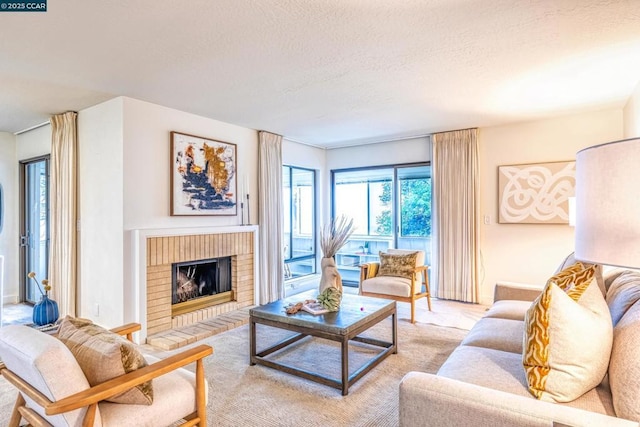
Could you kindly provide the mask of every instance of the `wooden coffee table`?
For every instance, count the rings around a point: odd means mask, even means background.
[[[250,365],[260,364],[284,372],[342,390],[342,395],[348,395],[348,388],[392,353],[397,353],[397,326],[396,301],[345,294],[344,293],[340,311],[318,315],[314,315],[301,311],[292,315],[286,315],[285,308],[288,304],[315,298],[317,291],[311,291],[251,309],[250,314]],[[341,379],[337,380],[316,372],[309,371],[268,359],[268,356],[300,340],[307,336],[317,337],[341,343]],[[356,341],[383,348],[380,352],[360,368],[350,375],[348,366],[349,358],[349,341]],[[276,328],[297,332],[297,334],[259,352],[256,347],[256,324],[261,324]],[[358,336],[385,319],[391,316],[392,342]]]

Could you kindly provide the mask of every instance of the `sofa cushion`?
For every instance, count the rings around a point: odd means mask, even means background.
[[[484,317],[494,318],[498,318],[523,321],[526,313],[531,305],[531,301],[509,300],[501,300],[495,302],[486,313]]]
[[[451,354],[438,371],[437,375],[499,390],[527,397],[531,396],[527,389],[526,377],[522,368],[521,355],[483,347],[467,346],[458,346]]]
[[[622,317],[614,329],[614,338],[608,374],[614,407],[617,415],[623,418],[640,422],[640,366],[638,362],[640,358],[640,302],[636,302]]]
[[[381,252],[379,252],[380,262],[380,266],[378,272],[378,276],[393,276],[411,279],[415,270],[417,257],[417,252],[413,252],[405,254],[392,254]]]
[[[530,392],[538,398],[546,401],[567,402],[575,399],[594,388],[601,382],[607,371],[612,342],[612,325],[608,308],[595,279],[595,266],[585,267],[580,262],[573,266],[550,278],[542,293],[527,312],[525,319],[525,333],[523,361]]]
[[[517,353],[519,357],[522,353],[524,330],[524,325],[523,321],[485,317],[479,320],[470,331],[464,339],[461,344],[494,349],[508,352]]]
[[[94,386],[116,377],[148,365],[146,361],[135,345],[119,335],[94,324],[90,320],[75,318],[67,316],[62,322],[57,336],[72,352],[90,384]],[[152,382],[148,381],[131,389],[112,397],[108,401],[118,403],[149,405],[153,402],[153,393]]]
[[[531,398],[533,404],[535,400],[529,392],[526,377],[522,365],[521,355],[487,348],[470,346],[458,346],[438,371],[437,375],[488,388]],[[600,385],[586,393],[577,399],[560,405],[568,406],[608,415],[616,416],[607,386]]]
[[[640,299],[640,272],[627,270],[616,276],[616,278],[612,281],[607,293],[606,299],[610,312],[612,318],[612,322],[614,327],[627,311],[631,307]]]
[[[73,394],[89,389],[90,385],[73,355],[61,341],[47,334],[23,325],[11,325],[0,328],[0,358],[10,370],[37,389],[49,399],[55,401]],[[32,403],[31,399],[25,395],[25,399],[30,406],[53,425],[62,426],[80,426],[86,412],[86,408],[76,410],[53,416],[45,416],[44,411],[41,406]],[[95,425],[101,425],[101,419],[98,411]]]

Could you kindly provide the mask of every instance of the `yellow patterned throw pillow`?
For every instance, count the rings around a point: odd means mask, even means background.
[[[380,264],[378,271],[378,276],[390,276],[403,277],[411,280],[414,271],[415,271],[418,252],[415,252],[407,254],[390,254],[382,252],[379,252]]]
[[[595,266],[587,267],[581,263],[576,263],[550,278],[541,294],[533,303],[526,313],[523,359],[523,363],[530,392],[538,399],[553,402],[568,402],[576,399],[599,384],[607,372],[612,345],[612,324],[609,310],[595,279]]]

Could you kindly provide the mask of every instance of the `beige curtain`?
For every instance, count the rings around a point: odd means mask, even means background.
[[[77,114],[73,111],[51,117],[52,135],[50,185],[50,229],[49,280],[52,286],[53,299],[57,301],[61,317],[67,315],[76,316],[77,272],[77,140],[76,124]]]
[[[259,220],[260,274],[258,286],[259,290],[259,304],[265,304],[283,298],[284,292],[283,226],[282,173],[282,136],[260,131],[259,136]]]
[[[435,297],[447,299],[478,303],[479,225],[479,183],[477,129],[466,129],[432,135],[433,149],[433,192],[435,267],[432,273],[434,286],[432,290]]]

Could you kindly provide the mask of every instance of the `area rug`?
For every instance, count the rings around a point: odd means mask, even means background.
[[[398,386],[403,376],[410,370],[435,373],[466,334],[466,330],[400,321],[398,325],[398,354],[391,355],[350,388],[348,396],[342,396],[340,390],[322,385],[261,366],[249,366],[248,325],[199,341],[214,346],[214,354],[205,360],[205,366],[209,387],[208,426],[279,426],[290,425],[313,426],[398,426]],[[277,355],[282,360],[303,368],[312,368],[339,378],[340,366],[340,349],[338,344],[315,338],[305,338],[290,350],[286,349]],[[0,378],[0,425],[7,424],[16,393],[7,382]],[[363,344],[351,344],[350,371],[359,368],[376,350]],[[281,330],[258,325],[258,350],[278,341],[284,336]],[[369,330],[365,335],[390,340],[390,319]],[[175,352],[164,352],[155,355],[165,356]]]

